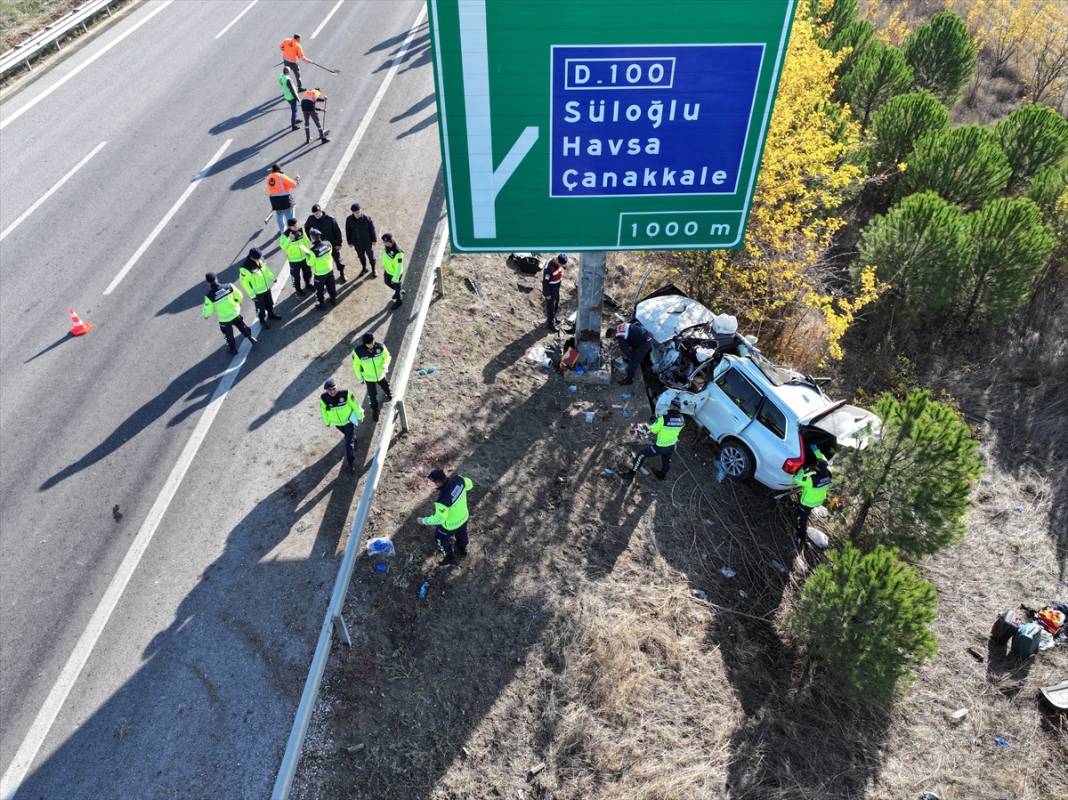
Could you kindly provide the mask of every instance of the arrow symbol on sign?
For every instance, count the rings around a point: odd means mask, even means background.
[[[462,62],[469,169],[472,203],[473,235],[477,238],[496,238],[495,198],[539,137],[538,126],[527,126],[513,144],[497,169],[493,168],[492,123],[490,101],[487,30],[485,0],[459,0],[458,7],[460,43],[463,55]]]

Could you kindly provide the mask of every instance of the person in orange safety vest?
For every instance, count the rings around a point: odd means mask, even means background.
[[[300,61],[309,62],[304,53],[301,43],[301,38],[299,34],[295,34],[290,38],[284,39],[279,46],[282,53],[283,63],[283,67],[289,67],[297,83],[297,92],[303,91],[303,87],[301,83],[300,72],[298,62]]]

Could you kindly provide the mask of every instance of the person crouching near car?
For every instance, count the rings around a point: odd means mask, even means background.
[[[634,321],[629,323],[624,323],[609,329],[606,333],[606,337],[615,339],[627,363],[625,378],[618,383],[622,385],[629,385],[633,383],[634,375],[653,346],[653,338],[639,321]]]

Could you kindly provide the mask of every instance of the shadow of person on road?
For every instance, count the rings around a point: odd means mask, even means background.
[[[390,123],[395,123],[415,115],[420,112],[435,105],[435,94],[430,94],[415,103],[406,110],[390,118]]]
[[[430,63],[430,45],[428,32],[414,36],[406,51],[401,57],[401,46],[397,47],[384,62],[373,71],[373,75],[388,70],[396,64],[407,65],[401,72],[406,72]],[[403,44],[405,36],[400,40]]]
[[[280,94],[269,100],[266,100],[242,113],[228,118],[209,129],[209,134],[216,135],[231,130],[260,117],[272,113],[273,107],[284,101]],[[289,110],[288,103],[284,109]]]
[[[363,55],[367,55],[387,49],[391,47],[395,47],[394,53],[399,52],[399,47],[409,35],[409,30],[405,31],[389,37],[368,49]],[[428,29],[428,22],[425,21],[415,28],[417,37],[421,31]]]
[[[251,487],[243,498],[203,497],[205,514],[218,502],[246,505],[250,510],[225,537],[225,547],[178,605],[173,621],[152,638],[135,673],[41,763],[22,784],[20,796],[89,800],[107,797],[268,797],[307,671],[307,667],[337,569],[336,555],[359,480],[342,469],[344,458],[340,437],[338,443],[292,476],[278,478],[274,485]],[[174,579],[160,565],[174,562],[175,557],[156,561],[146,559],[139,571],[142,581],[168,583]],[[293,549],[278,551],[294,535],[309,544],[306,555],[293,559]],[[308,515],[326,503],[314,537],[307,531]],[[358,462],[366,460],[370,436],[358,435]]]

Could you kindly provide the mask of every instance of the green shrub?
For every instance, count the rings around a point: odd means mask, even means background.
[[[1012,170],[1008,188],[1012,191],[1022,191],[1028,182],[1041,170],[1058,164],[1068,156],[1068,122],[1050,107],[1031,104],[1015,110],[995,127],[995,132]]]
[[[929,555],[964,536],[964,518],[971,505],[971,489],[983,471],[976,438],[958,411],[949,404],[933,400],[927,390],[913,390],[903,401],[884,393],[872,408],[883,422],[879,436],[865,450],[848,450],[838,469],[841,491],[855,510],[849,532],[849,539],[864,551],[880,544],[897,548],[911,559]]]
[[[921,578],[913,568],[898,561],[896,551],[880,545],[866,554],[848,544],[843,549],[828,551],[826,562],[817,567],[806,581],[796,607],[786,619],[786,631],[800,640],[822,665],[830,677],[833,690],[848,698],[865,702],[890,699],[897,688],[909,680],[911,671],[937,653],[937,640],[929,628],[937,615],[937,595],[933,586]]]
[[[807,9],[809,17],[820,30],[820,44],[824,45],[839,35],[842,30],[857,19],[858,11],[858,0],[809,0]]]
[[[1023,306],[1031,296],[1035,279],[1040,273],[1055,244],[1055,236],[1043,222],[1040,208],[1029,198],[996,198],[969,216],[972,245],[972,262],[970,268],[971,294],[963,321],[966,326],[977,313],[986,323],[997,323]]]
[[[849,48],[850,52],[843,58],[836,71],[840,77],[848,72],[864,50],[875,38],[875,26],[870,22],[863,19],[855,19],[843,28],[832,38],[827,43],[828,49],[837,52],[845,48]]]
[[[954,12],[942,12],[932,17],[930,21],[917,27],[908,38],[904,47],[904,57],[914,72],[913,86],[920,89],[927,89],[949,106],[959,98],[964,87],[974,75],[976,64],[976,50],[963,20]]]
[[[839,82],[839,94],[850,106],[856,118],[860,121],[862,129],[866,129],[872,114],[894,96],[903,92],[912,81],[913,75],[901,51],[894,47],[875,40],[868,43]]]
[[[886,167],[891,167],[904,161],[913,150],[917,141],[924,136],[945,130],[948,126],[949,116],[947,109],[931,92],[924,90],[894,97],[879,109],[872,118],[872,131],[875,137],[873,156],[876,162]]]
[[[1068,159],[1062,163],[1046,167],[1038,171],[1032,179],[1026,195],[1039,206],[1045,220],[1053,222],[1058,199],[1068,188]]]
[[[966,270],[970,262],[970,230],[964,212],[932,191],[908,196],[891,208],[887,214],[874,217],[862,232],[855,276],[859,276],[865,267],[874,266],[879,281],[890,285],[895,293],[905,301],[906,312],[915,317],[922,317],[945,307],[958,297],[964,284]]]
[[[993,130],[976,125],[962,125],[926,135],[919,140],[912,154],[907,158],[908,166],[903,182],[906,190],[911,192],[934,191],[947,200],[970,209],[977,208],[1003,191],[1012,173],[1012,168]]]

